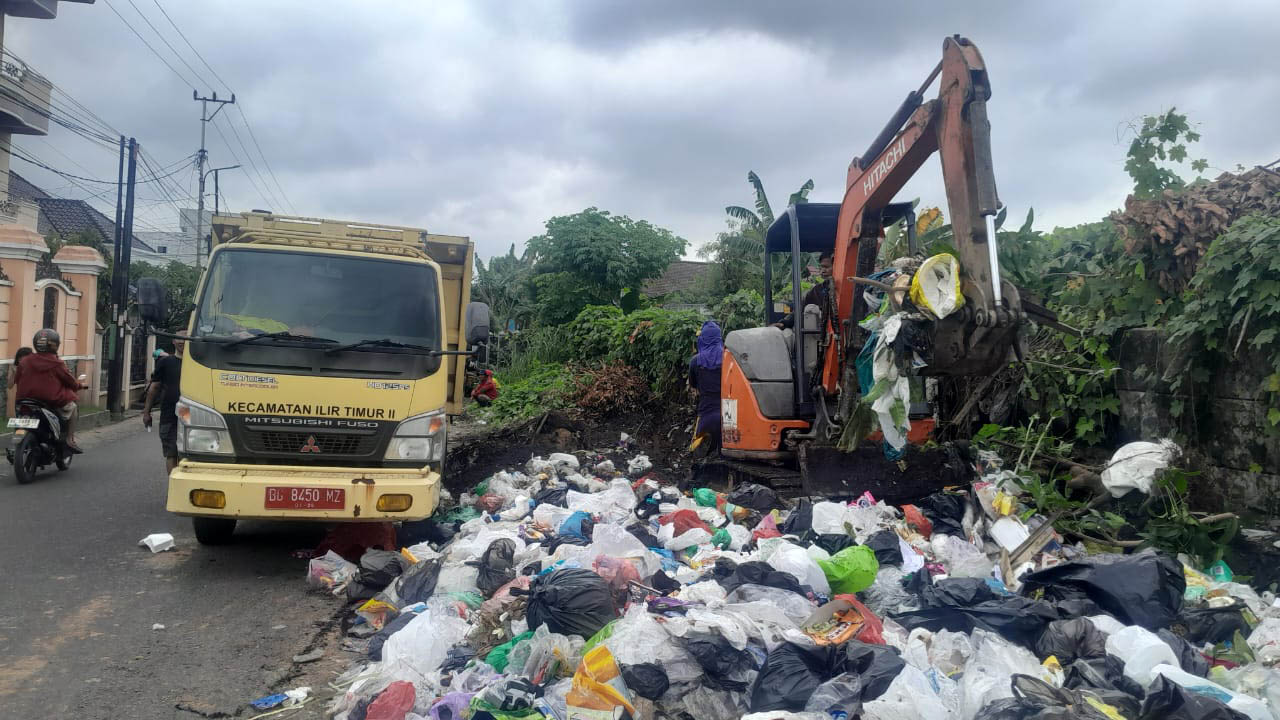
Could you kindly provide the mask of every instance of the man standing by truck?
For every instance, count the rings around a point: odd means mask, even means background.
[[[171,473],[177,465],[178,455],[176,442],[177,428],[176,405],[180,396],[181,363],[185,341],[174,340],[175,349],[173,354],[168,354],[157,359],[145,400],[142,417],[144,425],[149,428],[153,425],[151,410],[159,395],[160,401],[160,418],[159,433],[167,471]]]

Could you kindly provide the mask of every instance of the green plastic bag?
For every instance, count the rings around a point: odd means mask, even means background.
[[[496,720],[540,720],[544,717],[542,713],[535,709],[530,708],[521,710],[503,710],[485,702],[478,695],[473,697],[469,706],[471,713],[486,712]]]
[[[717,503],[717,493],[709,488],[699,488],[693,491],[694,499],[699,506],[706,507],[716,507]]]
[[[731,543],[731,537],[728,531],[724,527],[716,530],[712,537],[711,541],[714,546],[721,549],[727,549]]]
[[[476,592],[467,591],[465,592],[457,592],[445,593],[444,596],[453,601],[462,603],[472,610],[478,609],[484,603],[484,598]]]
[[[528,631],[515,637],[511,640],[494,648],[485,658],[485,662],[492,666],[499,673],[503,673],[508,665],[509,659],[509,655],[516,645],[532,638],[535,632]]]
[[[446,524],[456,522],[465,522],[480,516],[480,512],[476,508],[469,506],[463,507],[456,507],[446,512],[440,520]]]
[[[489,481],[486,479],[477,484],[472,490],[472,494],[478,496],[482,496],[488,492]]]
[[[610,622],[603,627],[595,634],[587,640],[583,647],[582,653],[587,652],[611,637],[617,620]]]
[[[836,553],[828,560],[818,560],[817,563],[824,573],[834,594],[850,594],[862,591],[873,584],[879,568],[874,552],[867,546],[851,546]]]

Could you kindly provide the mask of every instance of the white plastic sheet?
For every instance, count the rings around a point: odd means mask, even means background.
[[[1158,442],[1135,442],[1124,445],[1113,454],[1107,468],[1101,473],[1101,480],[1113,497],[1119,498],[1136,489],[1145,494],[1149,494],[1153,483],[1157,475],[1171,464],[1182,452],[1173,440],[1165,439]]]
[[[1108,636],[1105,645],[1106,652],[1124,661],[1124,675],[1146,688],[1154,679],[1153,668],[1162,664],[1179,665],[1179,659],[1174,650],[1154,633],[1139,626],[1129,626]]]

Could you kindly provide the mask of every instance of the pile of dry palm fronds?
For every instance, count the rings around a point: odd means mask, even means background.
[[[1195,274],[1199,262],[1213,240],[1239,218],[1256,212],[1271,214],[1280,213],[1280,175],[1259,167],[1239,174],[1225,173],[1213,181],[1165,191],[1155,198],[1127,197],[1124,211],[1116,211],[1109,216],[1123,239],[1126,253],[1143,257],[1161,257],[1167,254],[1173,258],[1163,270],[1151,266],[1161,288],[1172,293],[1182,292]]]

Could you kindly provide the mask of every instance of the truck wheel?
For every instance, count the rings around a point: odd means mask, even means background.
[[[194,532],[199,543],[203,545],[220,545],[228,543],[231,539],[236,525],[236,519],[193,517],[193,524]]]

